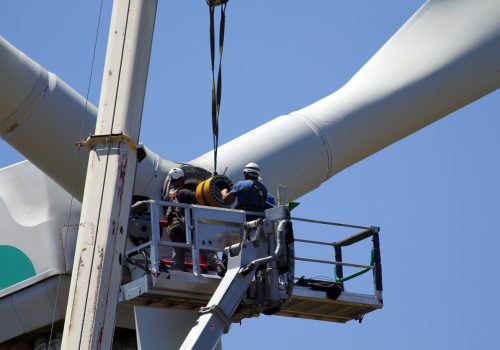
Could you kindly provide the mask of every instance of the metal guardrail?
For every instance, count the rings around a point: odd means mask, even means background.
[[[150,213],[151,230],[149,241],[124,252],[128,258],[145,250],[149,250],[149,269],[152,274],[160,272],[160,261],[159,250],[160,246],[185,248],[191,251],[191,256],[193,268],[193,275],[201,276],[200,257],[200,250],[211,250],[217,252],[222,252],[222,250],[207,246],[201,238],[193,234],[193,225],[199,226],[199,214],[204,218],[215,216],[221,212],[220,208],[196,206],[174,202],[150,200],[138,204],[138,208],[147,206]],[[317,245],[329,246],[334,248],[334,260],[326,260],[296,256],[293,260],[323,264],[334,265],[336,278],[340,282],[349,280],[350,276],[344,277],[343,266],[364,269],[364,271],[350,275],[356,277],[365,272],[372,269],[375,295],[381,299],[382,288],[382,274],[379,241],[379,228],[308,219],[295,217],[291,217],[291,221],[298,221],[316,224],[358,229],[362,231],[337,242],[328,242],[295,238],[295,242]],[[186,242],[182,243],[165,240],[161,240],[160,223],[160,210],[167,207],[179,207],[184,209]],[[342,261],[342,248],[356,243],[372,237],[373,265],[369,265],[346,262]],[[247,212],[245,213],[256,216],[264,216],[263,213]],[[231,212],[244,213],[240,210]],[[214,219],[222,222],[224,219]]]
[[[145,201],[150,213],[151,230],[150,235],[150,241],[130,249],[125,252],[125,256],[129,257],[139,253],[145,249],[149,249],[150,255],[150,271],[153,273],[160,273],[160,259],[158,250],[159,246],[176,247],[181,247],[191,250],[192,254],[194,272],[198,274],[200,273],[199,260],[199,252],[193,244],[191,232],[191,216],[190,205],[175,202],[147,200],[149,201]],[[161,240],[160,223],[160,207],[171,207],[169,206],[183,208],[184,212],[186,236],[186,243],[182,243],[170,241]]]
[[[149,209],[150,217],[150,240],[147,242],[132,248],[125,252],[126,257],[130,257],[137,254],[145,250],[149,250],[149,271],[154,274],[160,272],[160,264],[159,247],[177,247],[184,248],[190,251],[194,275],[200,276],[202,272],[200,265],[201,255],[200,251],[222,252],[225,246],[216,247],[198,236],[201,236],[194,233],[194,227],[202,225],[202,221],[211,223],[206,225],[218,226],[225,228],[243,225],[245,216],[244,212],[240,211],[195,205],[192,205],[168,201],[149,200],[134,204],[131,211]],[[172,207],[183,208],[186,242],[184,243],[170,241],[161,239],[160,224],[160,210],[167,207]],[[234,216],[235,213],[240,215]]]
[[[334,222],[325,221],[319,220],[308,219],[295,217],[291,217],[291,220],[300,221],[305,222],[322,224],[335,226],[342,227],[355,228],[368,230],[372,227],[353,225],[349,224],[345,224]]]
[[[335,260],[325,260],[295,256],[295,261],[300,261],[324,264],[335,265],[335,280],[338,282],[344,282],[371,270],[373,271],[373,275],[374,293],[377,298],[381,299],[383,287],[382,282],[382,273],[379,238],[379,227],[371,226],[373,227],[346,224],[317,220],[294,217],[290,217],[292,221],[296,221],[341,227],[360,229],[363,231],[336,242],[328,242],[313,240],[309,240],[296,238],[294,242],[329,246],[334,248]],[[372,264],[368,265],[343,262],[342,257],[342,248],[346,247],[366,239],[372,237]],[[343,267],[345,266],[364,269],[349,276],[344,277]]]

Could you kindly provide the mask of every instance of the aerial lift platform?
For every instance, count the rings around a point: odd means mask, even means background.
[[[210,348],[209,344],[215,344],[223,333],[227,332],[232,322],[239,322],[245,318],[266,314],[343,323],[353,320],[360,320],[369,312],[382,308],[382,280],[378,228],[347,225],[291,217],[286,206],[279,206],[268,210],[264,213],[251,213],[240,210],[150,200],[136,203],[132,208],[129,232],[137,246],[127,250],[125,256],[130,273],[130,279],[120,287],[119,302],[135,306],[199,310],[199,319],[184,343],[183,348]],[[292,228],[293,221],[302,221],[360,229],[361,231],[339,242],[325,242],[295,238]],[[178,206],[185,214],[186,243],[167,241],[162,233],[166,223],[161,220],[165,207]],[[355,264],[342,261],[342,248],[359,242],[368,238],[372,239],[372,260],[370,265]],[[296,261],[331,265],[334,272],[332,281],[301,278],[295,278],[294,271]],[[294,242],[313,245],[331,246],[333,260],[323,260],[294,256]],[[372,294],[354,293],[346,290],[345,282],[365,272],[372,272],[374,289]],[[172,270],[168,258],[173,247],[183,248],[191,252],[191,260],[185,263],[185,271]],[[227,271],[224,275],[215,273],[215,266],[221,264],[222,260],[227,264]],[[347,266],[362,270],[344,278],[342,269]],[[247,221],[247,214],[262,217],[256,220]]]

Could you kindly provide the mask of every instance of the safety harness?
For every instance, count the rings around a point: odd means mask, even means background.
[[[266,202],[266,196],[264,195],[263,186],[261,183],[255,180],[250,179],[251,182],[252,180],[252,191],[251,195],[249,195],[243,203],[238,203],[238,207],[244,209],[252,211],[260,211],[264,210]],[[258,208],[255,207],[250,205],[251,201],[255,194],[259,194],[260,203],[260,207]]]

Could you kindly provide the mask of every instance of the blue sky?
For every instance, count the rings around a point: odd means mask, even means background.
[[[500,95],[497,91],[343,171],[315,191],[300,198],[301,206],[294,211],[297,216],[381,227],[381,242],[384,279],[384,308],[367,316],[361,325],[355,322],[340,324],[265,316],[244,321],[242,326],[234,325],[223,340],[226,349],[282,348],[417,349],[498,349],[500,345],[497,316],[500,312],[497,260],[500,237],[496,223],[500,207],[499,115]],[[345,1],[331,0],[300,1],[296,0],[251,1],[231,0],[227,10],[227,28],[223,67],[224,82],[220,122],[221,144],[278,116],[296,110],[330,94],[344,84],[424,2],[420,0]],[[188,161],[211,148],[210,96],[210,69],[208,35],[208,12],[204,0],[176,1],[160,0],[140,140],[166,159]],[[67,82],[82,95],[86,94],[100,2],[96,0],[78,1],[34,1],[3,2],[0,14],[0,34],[21,50]],[[105,0],[93,77],[89,98],[97,106],[110,13],[110,0]],[[296,237],[313,238],[318,231],[322,238],[338,239],[344,232],[325,233],[323,229],[297,226]],[[0,168],[21,160],[21,156],[1,140],[0,145]],[[329,273],[307,267],[302,270],[312,276]],[[356,254],[359,264],[369,257]],[[304,254],[314,254],[305,248]]]

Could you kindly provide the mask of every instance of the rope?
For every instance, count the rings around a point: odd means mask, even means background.
[[[101,0],[98,17],[92,57],[85,101],[84,113],[84,117],[81,124],[80,133],[80,140],[83,140],[83,132],[85,127],[87,112],[88,114],[88,101],[93,75],[96,52],[102,14],[103,4],[103,0]],[[68,215],[66,227],[65,246],[67,243],[67,236],[70,226],[71,216],[73,209],[74,197],[73,193],[76,186],[76,182],[80,160],[80,148],[78,148],[77,157],[75,164],[72,182],[72,189]],[[52,319],[48,344],[48,348],[50,349],[54,331],[56,308],[57,310],[57,301],[59,296],[62,274],[59,274],[58,282],[56,290],[56,296],[54,302]],[[64,256],[62,256],[60,268],[61,272],[65,261]]]
[[[225,24],[225,10],[227,3],[219,5],[221,10],[220,15],[219,44],[219,61],[217,79],[216,81],[215,76],[215,18],[214,14],[216,5],[208,2],[210,18],[210,39],[211,59],[212,81],[212,128],[213,136],[214,158],[214,174],[217,174],[217,163],[218,143],[219,129],[218,124],[221,100],[222,80],[222,60],[224,40]]]

